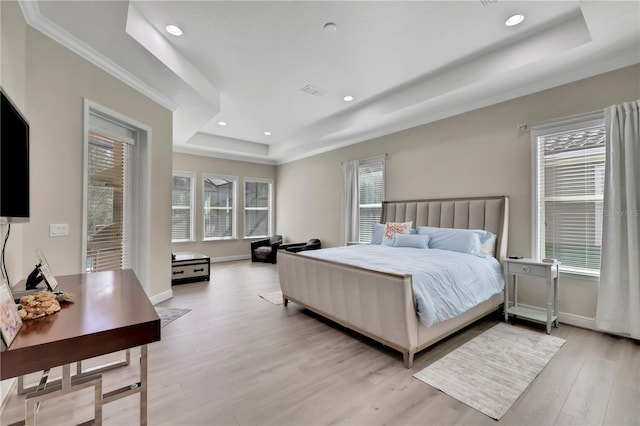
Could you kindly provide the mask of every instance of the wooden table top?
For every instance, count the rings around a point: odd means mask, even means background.
[[[21,330],[9,348],[0,353],[0,380],[18,376],[150,343],[160,340],[160,320],[154,308],[132,270],[118,270],[56,277],[59,284],[57,290],[73,293],[73,303],[62,302],[60,312],[34,320],[24,321]]]

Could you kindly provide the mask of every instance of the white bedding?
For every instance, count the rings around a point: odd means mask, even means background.
[[[499,262],[491,256],[480,256],[438,249],[421,249],[375,245],[355,245],[300,252],[301,255],[339,262],[381,271],[412,275],[412,282],[417,312],[422,323],[427,326],[452,318],[485,301],[495,294],[504,291],[504,280]]]

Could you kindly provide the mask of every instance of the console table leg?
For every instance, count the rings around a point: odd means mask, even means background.
[[[36,423],[36,414],[41,403],[88,387],[94,387],[94,414],[93,425],[102,426],[102,379],[100,375],[88,376],[77,378],[71,378],[71,365],[67,364],[62,366],[62,377],[60,382],[54,386],[47,387],[46,378],[43,377],[45,382],[40,389],[35,392],[28,394],[25,399],[25,424],[28,426],[34,426]]]
[[[141,384],[140,399],[140,426],[147,426],[147,345],[141,345],[140,372],[140,380]]]

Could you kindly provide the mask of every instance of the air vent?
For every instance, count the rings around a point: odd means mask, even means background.
[[[493,4],[497,2],[497,0],[480,0],[480,1],[483,6],[487,6]]]
[[[309,94],[316,97],[320,97],[326,94],[328,92],[327,91],[318,87],[309,84],[299,90],[304,93]]]

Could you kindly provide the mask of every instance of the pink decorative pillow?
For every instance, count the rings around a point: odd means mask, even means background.
[[[388,222],[385,224],[385,228],[382,240],[382,245],[393,246],[395,234],[409,234],[412,226],[412,221],[408,222],[401,223],[397,222]]]

